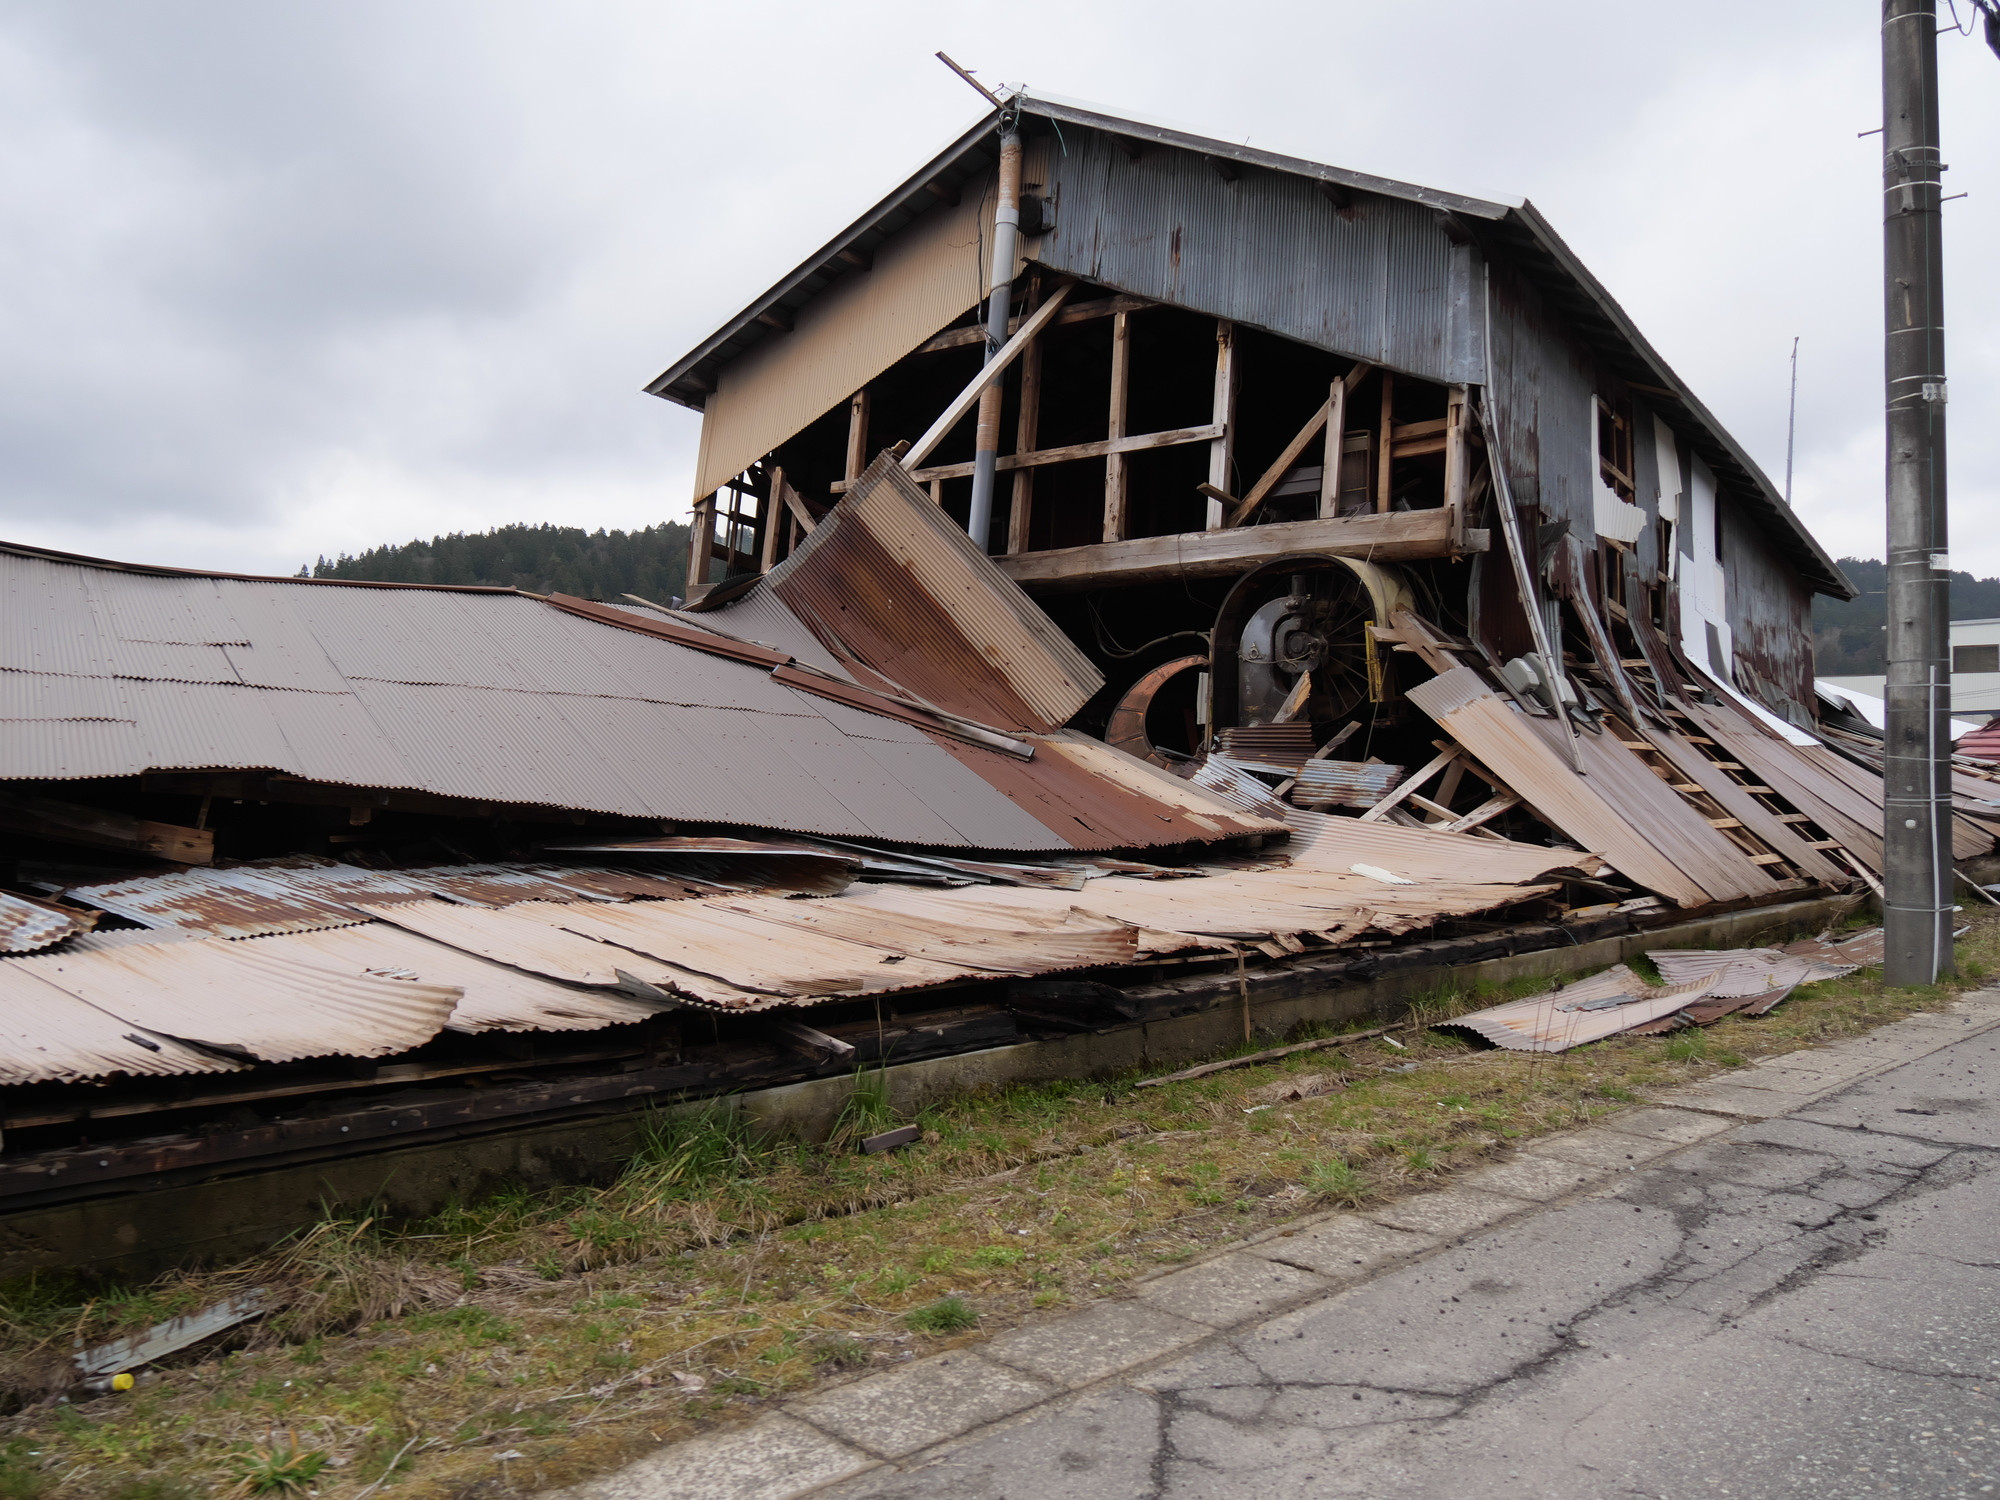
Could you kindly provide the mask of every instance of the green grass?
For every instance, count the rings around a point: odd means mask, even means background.
[[[949,1296],[920,1308],[913,1309],[904,1316],[908,1326],[920,1332],[936,1334],[950,1334],[972,1329],[978,1325],[978,1314],[959,1296]]]

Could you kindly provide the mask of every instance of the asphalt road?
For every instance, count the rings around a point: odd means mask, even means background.
[[[986,1500],[1290,1500],[1294,1497],[1533,1497],[1537,1500],[1613,1497],[1969,1497],[2000,1494],[2000,1031],[1971,1037],[1780,1118],[1744,1125],[1624,1178],[1611,1190],[1562,1203],[1340,1294],[1203,1344],[1170,1363],[1050,1404],[907,1471],[880,1470],[818,1493],[846,1500],[947,1496]]]

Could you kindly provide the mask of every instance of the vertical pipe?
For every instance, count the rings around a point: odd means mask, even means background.
[[[1007,340],[1014,264],[1018,248],[1022,149],[1016,108],[1010,103],[1002,111],[997,203],[995,215],[991,285],[986,324],[986,360],[989,364]],[[981,394],[978,409],[972,496],[966,530],[982,552],[989,548],[1003,390],[998,378]]]
[[[1220,319],[1217,324],[1217,350],[1211,423],[1221,429],[1221,435],[1211,440],[1208,483],[1215,488],[1232,494],[1235,424],[1238,372],[1234,323]],[[1221,529],[1225,520],[1221,502],[1211,497],[1207,501],[1206,530]]]
[[[1883,15],[1886,477],[1888,559],[1885,814],[1885,982],[1898,986],[1928,984],[1952,970],[1949,738],[1948,580],[1939,136],[1935,0],[1884,0]]]

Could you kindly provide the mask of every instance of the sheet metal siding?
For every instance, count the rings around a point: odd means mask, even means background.
[[[1732,637],[1736,684],[1781,717],[1811,724],[1814,699],[1810,593],[1793,564],[1775,555],[1766,530],[1723,495],[1718,495],[1726,563],[1725,606]]]
[[[1491,388],[1516,503],[1540,507],[1545,524],[1567,518],[1578,537],[1595,538],[1595,480],[1591,412],[1597,385],[1587,356],[1566,335],[1559,321],[1548,313],[1537,293],[1496,265],[1491,275],[1493,340]]]
[[[1252,325],[1317,347],[1447,383],[1479,377],[1466,327],[1453,327],[1453,248],[1431,209],[1417,203],[1358,195],[1348,215],[1336,210],[1309,180],[1245,165],[1230,183],[1203,157],[1168,148],[1147,149],[1136,163],[1103,132],[1066,131],[1067,152],[1051,153],[1050,175],[1058,206],[1056,228],[1032,243],[1030,254],[1043,265],[1131,293]]]
[[[1657,572],[1665,574],[1667,560],[1661,555],[1658,523],[1661,487],[1654,413],[1644,403],[1634,401],[1633,406],[1633,456],[1636,503],[1647,513],[1648,524],[1636,542],[1627,566],[1637,568],[1642,579],[1651,579]]]

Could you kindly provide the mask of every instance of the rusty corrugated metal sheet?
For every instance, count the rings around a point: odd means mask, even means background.
[[[0,1085],[81,1081],[119,1074],[154,1076],[233,1072],[243,1067],[242,1063],[191,1047],[167,1035],[135,1026],[48,982],[32,965],[43,959],[0,960]]]
[[[640,1021],[662,1012],[661,1003],[617,992],[558,983],[483,959],[382,922],[371,922],[363,926],[256,939],[256,945],[278,955],[352,975],[457,987],[464,992],[445,1024],[448,1030],[471,1033],[490,1031],[581,1031]]]
[[[255,944],[204,939],[185,942],[131,946],[78,954],[46,954],[8,960],[6,970],[26,973],[126,1024],[204,1047],[272,1063],[335,1055],[374,1057],[404,1051],[428,1041],[442,1029],[463,994],[457,987],[350,975],[282,957]]]
[[[96,918],[85,914],[73,914],[61,911],[49,905],[0,891],[0,953],[17,954],[28,953],[51,947],[93,926]]]
[[[1622,963],[1594,977],[1538,995],[1454,1018],[1444,1026],[1471,1031],[1505,1049],[1542,1053],[1558,1052],[1669,1019],[1704,998],[1713,986],[1714,976],[1663,987],[1653,987]]]
[[[1102,675],[1027,595],[955,526],[888,454],[879,457],[793,555],[771,573],[767,586],[839,656],[858,662],[918,699],[976,722],[1018,731],[1049,731],[1062,726],[1103,684]]]
[[[544,864],[471,864],[388,871],[368,869],[301,854],[229,868],[200,868],[70,888],[69,897],[150,927],[177,928],[223,937],[250,937],[344,926],[368,920],[358,904],[445,898],[497,906],[530,900],[679,899],[716,890],[715,882],[686,883],[632,871]]]

